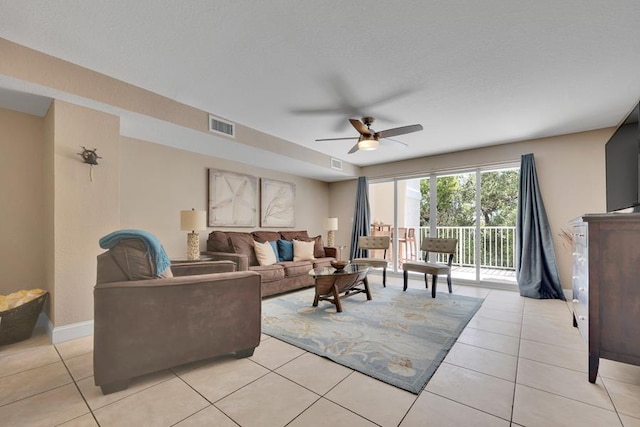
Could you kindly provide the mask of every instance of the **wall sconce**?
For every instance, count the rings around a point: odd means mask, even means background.
[[[103,157],[98,156],[96,152],[98,148],[94,148],[93,151],[82,146],[83,150],[81,153],[76,153],[83,158],[83,162],[90,165],[90,170],[89,174],[90,178],[90,181],[93,181],[93,166],[98,164],[97,159],[101,159]]]
[[[329,247],[333,247],[335,242],[334,239],[335,233],[338,229],[338,218],[334,217],[330,218],[324,218],[324,229],[327,230],[327,244]]]
[[[180,211],[180,226],[182,231],[192,231],[188,233],[187,246],[187,260],[200,260],[200,254],[199,233],[195,232],[198,230],[206,230],[206,211],[197,211],[193,209],[191,210],[184,210]]]

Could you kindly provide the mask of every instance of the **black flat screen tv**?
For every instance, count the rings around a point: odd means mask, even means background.
[[[640,212],[640,152],[639,105],[638,102],[618,127],[605,146],[606,168],[606,204],[607,212],[626,211]]]

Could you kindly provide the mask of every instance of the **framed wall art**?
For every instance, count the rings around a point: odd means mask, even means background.
[[[257,222],[257,177],[223,170],[209,169],[208,222],[208,226],[213,227],[219,226],[234,227],[255,227]]]
[[[295,184],[287,182],[261,178],[261,227],[295,227]]]

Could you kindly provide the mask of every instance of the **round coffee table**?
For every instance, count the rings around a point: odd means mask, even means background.
[[[372,299],[368,284],[367,273],[371,267],[366,265],[352,264],[348,264],[344,269],[338,270],[332,267],[311,270],[309,274],[315,277],[315,295],[313,307],[317,307],[320,300],[330,302],[336,306],[337,312],[342,312],[342,307],[339,299],[360,293],[365,293],[368,301]]]

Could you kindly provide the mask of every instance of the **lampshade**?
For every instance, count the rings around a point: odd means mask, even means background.
[[[365,151],[374,150],[378,148],[379,146],[379,141],[373,136],[362,135],[358,141],[358,148],[361,150]]]
[[[206,211],[197,211],[194,209],[190,210],[184,210],[180,211],[180,224],[181,230],[186,231],[204,230],[207,228],[206,219]]]
[[[332,231],[338,230],[338,218],[332,217],[330,218],[326,218],[324,219],[324,223],[323,225],[325,230],[334,230]]]

